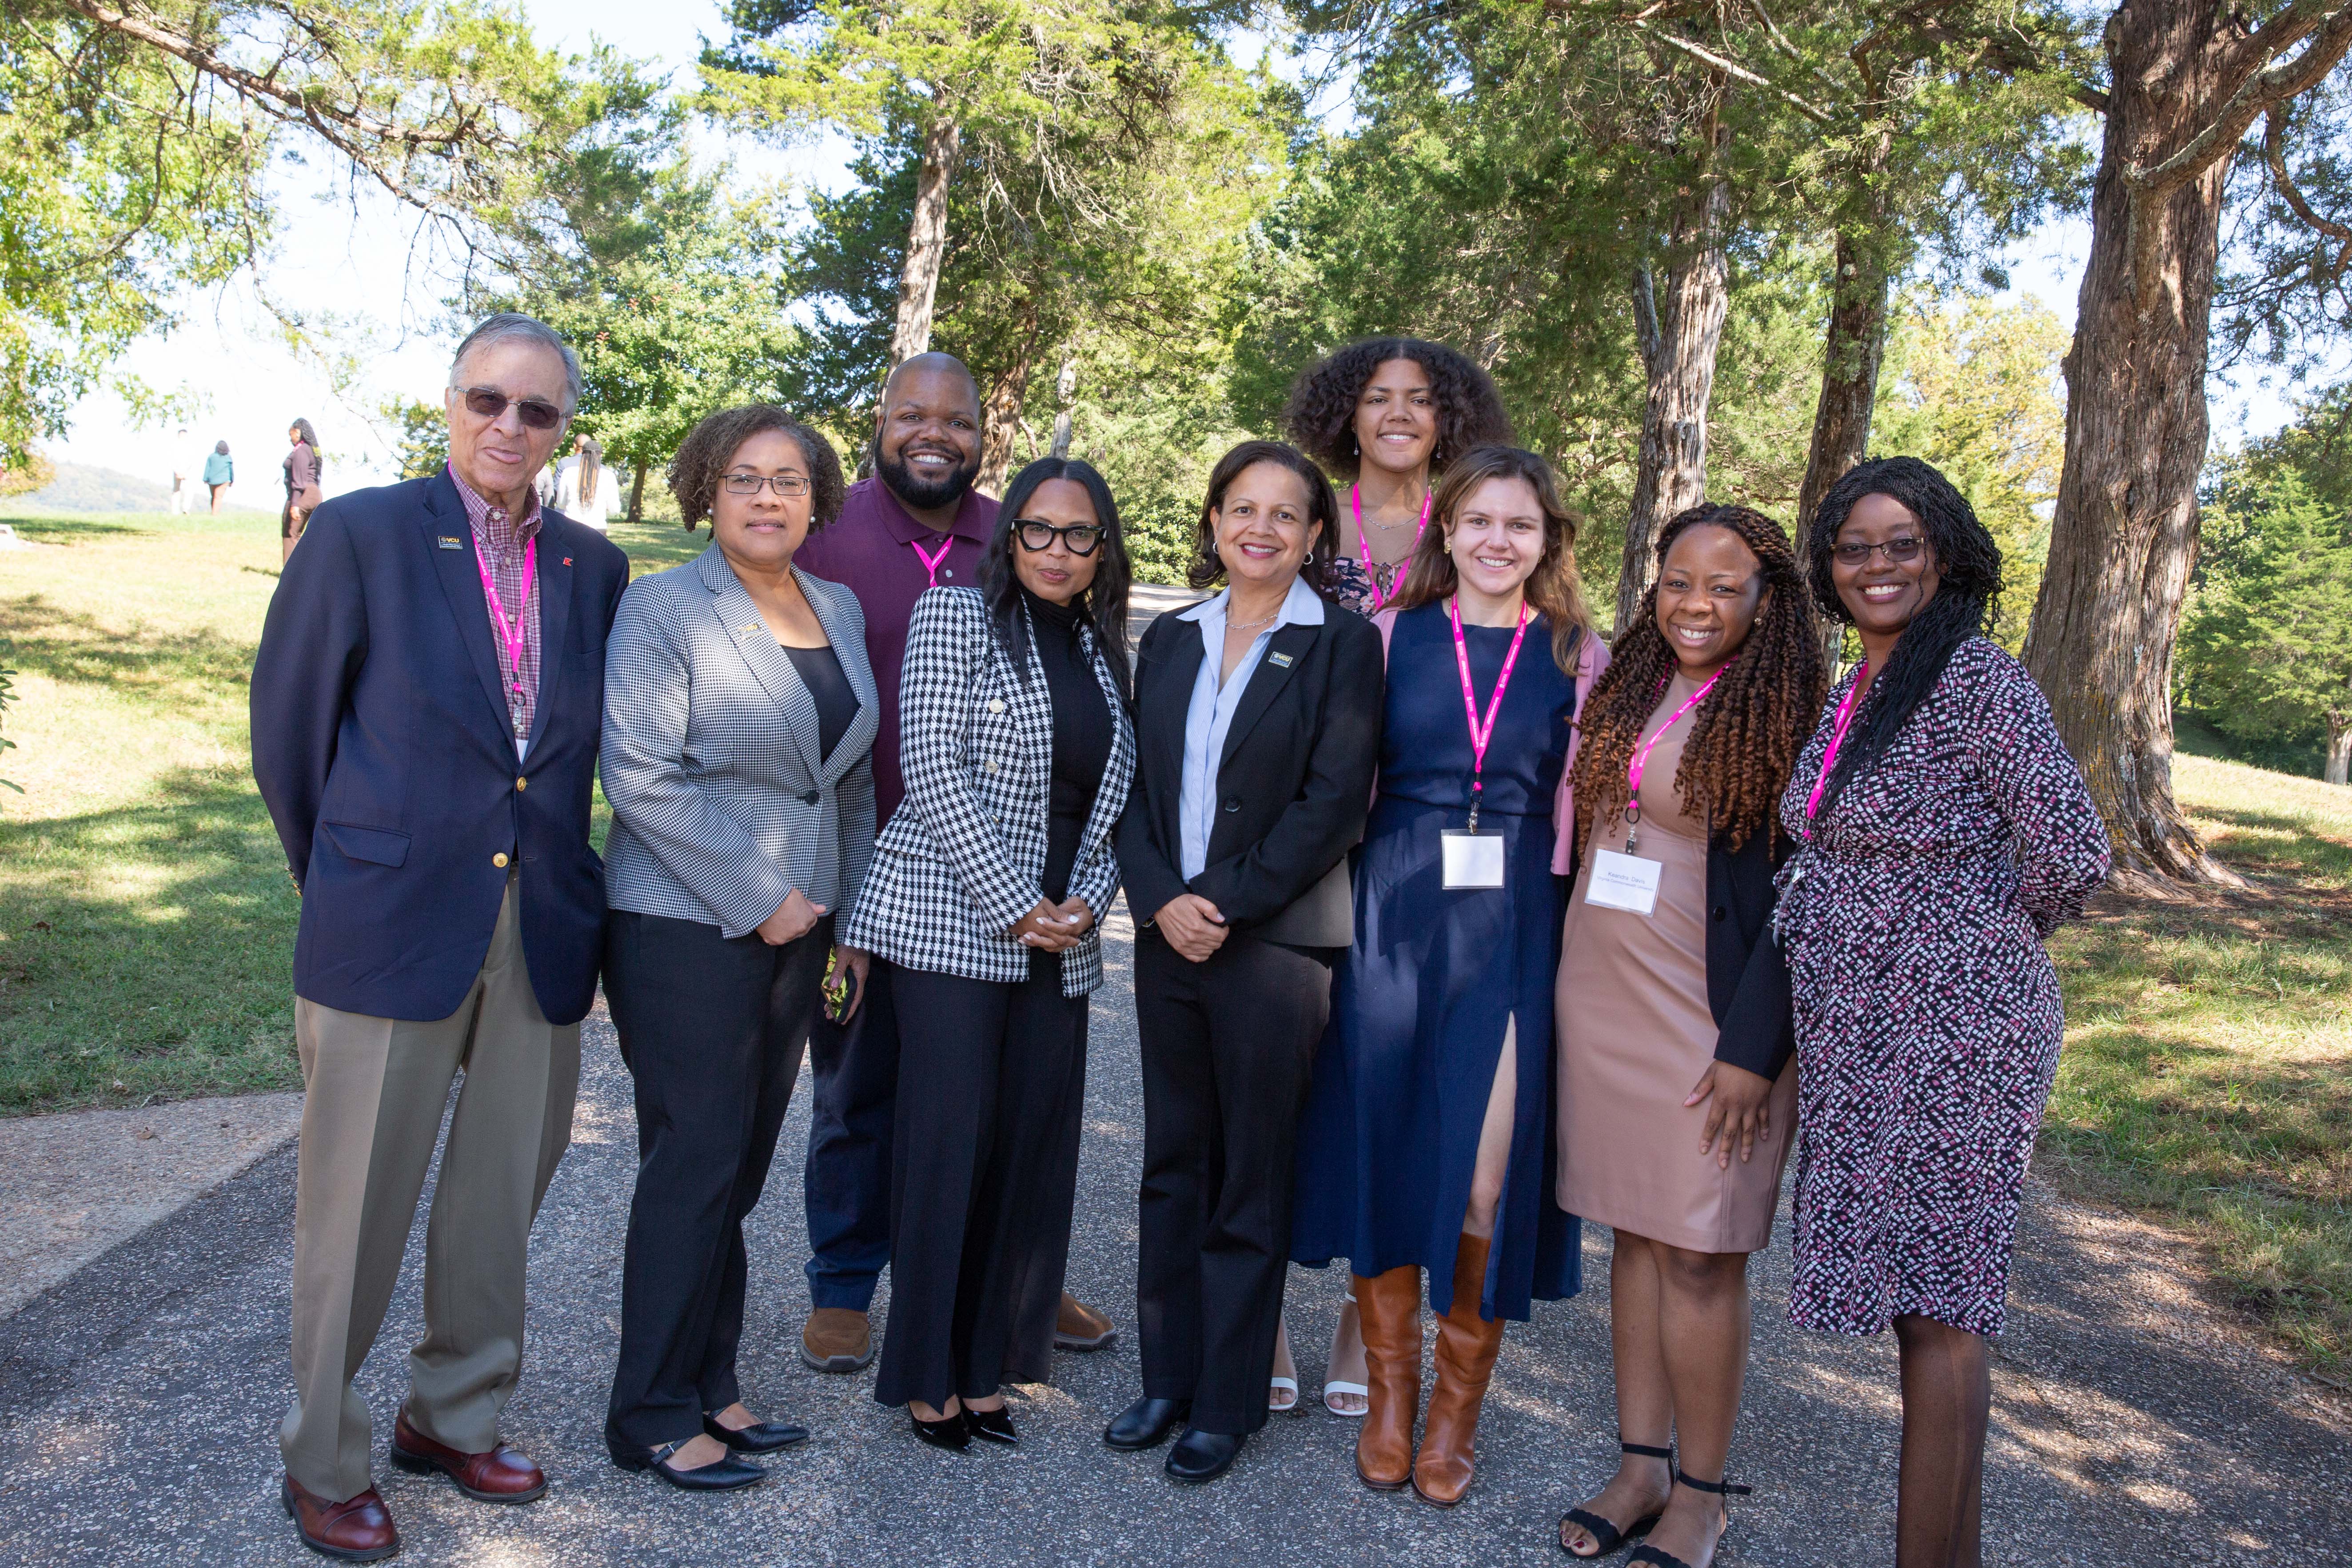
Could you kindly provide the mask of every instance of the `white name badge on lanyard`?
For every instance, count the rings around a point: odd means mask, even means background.
[[[1470,889],[1500,889],[1505,884],[1505,859],[1504,835],[1497,830],[1447,829],[1441,832],[1443,886],[1445,890]]]
[[[1598,851],[1588,885],[1587,903],[1647,915],[1653,915],[1663,872],[1663,862],[1603,849]]]

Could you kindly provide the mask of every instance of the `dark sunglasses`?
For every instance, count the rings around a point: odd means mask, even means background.
[[[1034,552],[1050,549],[1055,538],[1060,538],[1073,554],[1083,556],[1091,554],[1101,542],[1105,530],[1097,523],[1058,526],[1038,520],[1022,519],[1014,523],[1013,530],[1024,549]]]
[[[1838,562],[1848,566],[1859,566],[1866,563],[1874,553],[1883,552],[1890,563],[1906,563],[1918,557],[1924,542],[1916,537],[1905,536],[1876,544],[1858,542],[1840,542],[1833,547],[1833,554]]]
[[[772,485],[778,495],[787,497],[803,497],[810,492],[810,481],[804,475],[786,473],[771,477],[753,474],[730,474],[723,476],[722,483],[729,493],[739,495],[757,495],[764,486]]]
[[[484,419],[494,420],[501,416],[510,404],[517,407],[521,423],[527,427],[542,431],[555,428],[562,420],[562,411],[554,405],[537,399],[510,399],[494,388],[473,387],[463,390],[463,401],[469,411]]]

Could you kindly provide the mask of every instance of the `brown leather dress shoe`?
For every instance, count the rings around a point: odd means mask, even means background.
[[[1108,1346],[1116,1337],[1117,1328],[1105,1314],[1079,1301],[1066,1290],[1061,1295],[1055,1332],[1055,1348],[1076,1352],[1091,1352]]]
[[[401,1549],[397,1532],[379,1493],[372,1487],[343,1501],[331,1502],[318,1497],[288,1477],[282,1479],[281,1500],[289,1516],[295,1521],[302,1542],[311,1550],[328,1557],[349,1562],[372,1562],[392,1557]]]
[[[526,1457],[501,1441],[487,1452],[471,1454],[447,1447],[422,1434],[410,1423],[404,1405],[396,1423],[388,1451],[394,1466],[415,1474],[429,1474],[436,1470],[448,1476],[468,1496],[478,1500],[500,1503],[523,1503],[536,1500],[545,1492],[548,1481],[543,1471]]]
[[[817,1372],[847,1373],[862,1370],[872,1363],[876,1353],[869,1317],[864,1310],[833,1308],[813,1309],[804,1325],[801,1355],[803,1364]]]

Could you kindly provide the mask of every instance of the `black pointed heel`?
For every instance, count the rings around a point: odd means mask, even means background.
[[[1751,1487],[1723,1481],[1709,1482],[1693,1478],[1677,1466],[1675,1478],[1676,1483],[1696,1490],[1722,1497],[1732,1495],[1750,1495]],[[1628,1559],[1628,1568],[1645,1563],[1660,1568],[1694,1568],[1685,1560],[1654,1546],[1643,1544]],[[1729,1520],[1727,1504],[1723,1511],[1723,1526],[1715,1538],[1717,1551],[1728,1532]]]
[[[971,1440],[971,1428],[967,1412],[961,1408],[953,1415],[936,1421],[926,1421],[914,1416],[909,1407],[908,1414],[912,1428],[919,1438],[930,1446],[952,1451],[960,1451],[968,1447]]]
[[[982,1441],[1006,1447],[1018,1447],[1021,1440],[1006,1408],[1000,1407],[992,1412],[967,1409],[964,1413],[972,1437]]]
[[[1663,1515],[1655,1512],[1643,1517],[1622,1528],[1603,1517],[1580,1507],[1570,1510],[1560,1520],[1554,1537],[1563,1552],[1580,1562],[1595,1562],[1619,1552],[1627,1542],[1647,1534],[1657,1523]],[[1579,1554],[1565,1544],[1564,1531],[1572,1523],[1592,1533],[1597,1544],[1594,1552]],[[1673,1448],[1629,1443],[1620,1440],[1621,1452],[1666,1459],[1671,1465],[1674,1459]]]
[[[725,1427],[713,1415],[703,1415],[703,1431],[735,1453],[767,1454],[806,1441],[810,1435],[807,1428],[793,1424],[775,1422],[761,1422],[740,1429]]]

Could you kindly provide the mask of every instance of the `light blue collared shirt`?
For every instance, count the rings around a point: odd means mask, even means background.
[[[1227,679],[1220,681],[1231,589],[1181,614],[1180,618],[1200,624],[1204,652],[1188,710],[1179,806],[1181,874],[1188,882],[1203,871],[1218,805],[1217,777],[1225,741],[1235,710],[1275,632],[1291,625],[1319,626],[1326,620],[1323,600],[1302,580],[1295,579],[1275,622],[1255,637]]]

